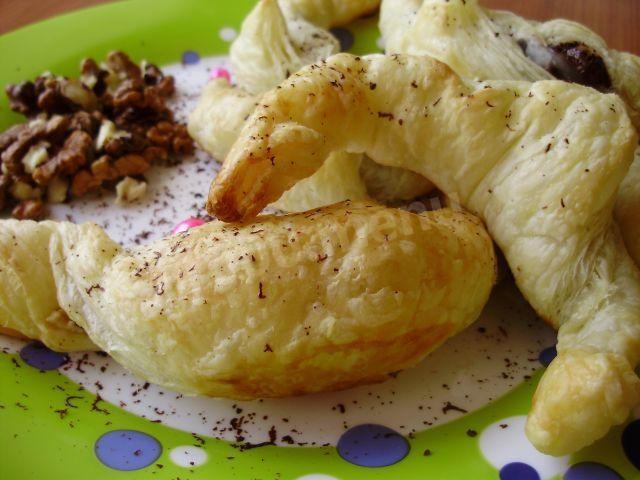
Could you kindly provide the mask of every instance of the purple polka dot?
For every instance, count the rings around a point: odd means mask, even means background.
[[[519,462],[513,462],[515,463],[510,463],[502,467],[499,473],[500,480],[540,480],[540,476],[534,468],[527,464]]]
[[[382,467],[392,465],[402,460],[409,453],[410,447],[408,442],[403,436],[391,429],[384,426],[372,424],[363,424],[350,429],[341,436],[337,446],[338,453],[343,459],[355,465],[369,467]]]
[[[31,342],[21,349],[20,356],[24,362],[35,368],[42,370],[55,370],[69,361],[69,358],[67,354],[52,351],[40,342]]]
[[[185,65],[194,65],[199,63],[200,59],[200,57],[198,53],[194,51],[188,50],[183,53],[182,58],[182,63]]]
[[[584,462],[573,465],[565,472],[564,480],[625,480],[618,473],[605,465],[594,462]]]
[[[622,443],[623,449],[628,459],[636,468],[640,470],[640,420],[635,420],[627,425],[622,434]]]
[[[114,430],[104,434],[96,441],[94,450],[97,457],[104,465],[113,469],[123,471],[130,471],[144,468],[154,463],[159,457],[162,451],[162,446],[154,437],[142,432],[131,430]]]
[[[546,367],[550,365],[550,364],[557,355],[556,345],[546,348],[540,352],[538,359],[539,359],[540,363]]]
[[[341,51],[346,51],[350,49],[353,45],[355,40],[353,35],[351,31],[347,29],[343,28],[333,28],[329,31],[339,40]]]

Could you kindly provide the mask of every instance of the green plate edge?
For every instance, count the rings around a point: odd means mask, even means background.
[[[224,441],[205,437],[203,447],[209,455],[208,463],[191,470],[175,466],[167,456],[174,446],[202,444],[193,435],[139,418],[113,405],[100,404],[109,414],[91,408],[95,397],[58,372],[40,372],[24,364],[17,355],[0,355],[0,479],[116,479],[120,478],[189,479],[292,479],[311,473],[321,473],[345,480],[372,479],[497,479],[499,473],[486,462],[478,447],[478,440],[465,434],[470,429],[478,431],[503,418],[527,413],[540,372],[504,397],[461,419],[420,433],[410,440],[411,452],[404,460],[393,466],[375,469],[354,466],[342,460],[334,448],[295,448],[267,447],[241,452]],[[0,85],[31,79],[46,70],[59,74],[76,76],[81,59],[88,56],[100,59],[113,49],[124,50],[137,60],[146,59],[161,65],[180,61],[183,51],[194,50],[203,55],[226,55],[229,45],[217,34],[222,27],[239,28],[241,21],[254,4],[253,0],[218,1],[208,0],[128,0],[65,14],[0,36]],[[163,452],[156,465],[134,472],[118,472],[98,463],[93,451],[95,440],[107,430],[132,429],[147,432],[162,442]],[[584,460],[595,461],[611,466],[627,479],[638,478],[637,470],[626,460],[620,444],[621,428],[616,428],[604,439],[574,456],[571,463]],[[379,51],[375,42],[378,37],[375,17],[358,21],[351,28],[356,34],[352,52],[361,54]],[[0,98],[0,130],[23,119],[9,110],[5,95]],[[54,411],[63,409],[68,395],[79,396],[63,418]],[[433,455],[423,456],[427,448]]]

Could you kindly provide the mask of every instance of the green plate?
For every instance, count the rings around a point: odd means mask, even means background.
[[[83,367],[94,369],[101,356],[72,356],[66,367],[42,370],[67,360],[35,345],[27,345],[0,337],[4,355],[0,355],[0,480],[29,479],[201,479],[281,479],[285,480],[428,479],[448,480],[475,479],[529,480],[558,478],[585,480],[638,479],[640,471],[630,462],[640,457],[640,421],[631,419],[626,426],[612,430],[608,436],[579,454],[557,460],[535,452],[525,439],[522,425],[543,366],[537,360],[547,363],[554,350],[538,345],[528,353],[534,374],[513,378],[513,388],[505,395],[461,416],[459,407],[448,401],[437,415],[444,416],[457,409],[457,419],[429,428],[429,421],[403,435],[376,423],[378,412],[370,411],[367,422],[354,420],[328,446],[288,446],[286,439],[278,439],[277,445],[248,445],[241,439],[226,441],[209,435],[190,433],[186,419],[184,425],[147,420],[133,409],[107,403],[76,382]],[[137,60],[145,58],[162,65],[179,63],[187,50],[203,57],[228,53],[228,34],[237,28],[254,3],[250,0],[227,2],[211,0],[131,0],[75,12],[20,29],[0,37],[0,85],[31,79],[46,70],[59,74],[77,75],[79,61],[87,55],[100,60],[111,50],[121,49]],[[376,19],[368,17],[335,34],[354,37],[350,51],[360,54],[379,51]],[[23,119],[9,111],[7,99],[0,99],[0,129]],[[165,393],[144,384],[138,389],[159,400]],[[451,379],[452,399],[461,392]],[[319,413],[309,406],[307,414],[311,419]],[[408,417],[423,415],[420,405]],[[291,398],[291,409],[300,408],[298,400]],[[306,431],[304,438],[314,438],[314,432]],[[465,356],[465,349],[449,353]],[[363,389],[356,395],[367,396]]]

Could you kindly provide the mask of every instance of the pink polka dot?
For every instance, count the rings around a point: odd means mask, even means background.
[[[210,74],[210,79],[223,78],[225,78],[230,84],[231,80],[231,76],[228,70],[222,67],[215,67],[211,69]]]
[[[206,223],[202,220],[197,218],[190,218],[181,222],[176,225],[172,232],[174,234],[184,232],[192,228],[200,226]]]

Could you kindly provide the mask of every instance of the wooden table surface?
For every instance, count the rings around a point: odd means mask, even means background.
[[[482,4],[492,8],[509,9],[528,17],[542,20],[561,17],[577,20],[589,26],[605,38],[611,47],[640,54],[640,35],[638,28],[640,21],[640,0],[481,0]],[[102,3],[106,0],[0,0],[0,34],[57,14],[87,6]],[[214,1],[229,1],[227,0],[210,0]]]

